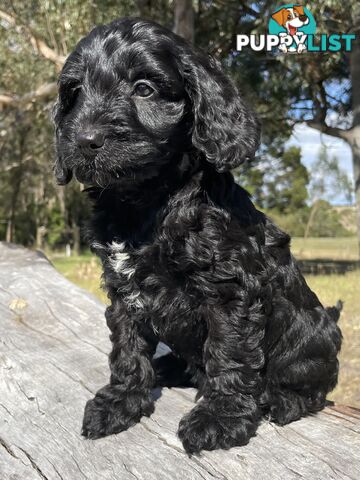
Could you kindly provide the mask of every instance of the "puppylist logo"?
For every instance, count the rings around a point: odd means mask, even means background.
[[[237,35],[237,50],[242,51],[244,47],[250,48],[255,51],[271,51],[276,48],[280,53],[326,52],[351,51],[353,42],[356,38],[356,34],[316,34],[316,22],[311,12],[307,8],[297,4],[286,4],[274,11],[271,16],[268,26],[268,34]]]

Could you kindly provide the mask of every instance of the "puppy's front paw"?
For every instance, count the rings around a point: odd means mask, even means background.
[[[300,44],[297,49],[298,54],[299,53],[302,53],[306,51],[307,49],[306,45],[302,44]]]
[[[217,420],[213,413],[205,407],[200,404],[183,417],[179,424],[178,435],[183,444],[184,449],[190,454],[197,453],[204,449],[207,450],[212,450],[218,448],[220,440],[224,435],[225,433],[221,425]]]
[[[203,402],[198,405],[186,415],[184,416],[179,425],[178,435],[182,442],[185,450],[190,454],[197,453],[203,450],[213,450],[218,448],[227,449],[232,447],[246,444],[257,428],[257,424],[246,419],[235,415],[223,417],[217,415],[207,403]]]
[[[123,393],[122,396],[109,393],[110,388],[106,387],[97,393],[95,397],[87,402],[85,409],[82,430],[82,435],[90,439],[95,439],[126,430],[133,425],[139,422],[142,416],[150,416],[154,410],[154,403],[151,394],[137,393],[132,392],[128,393]]]

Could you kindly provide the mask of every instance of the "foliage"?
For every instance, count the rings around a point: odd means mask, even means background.
[[[275,208],[282,213],[293,213],[304,207],[305,207],[308,194],[306,188],[309,181],[308,172],[306,168],[301,162],[301,150],[297,147],[290,147],[282,155],[275,165],[271,180],[267,182],[267,208]]]
[[[300,148],[292,146],[279,155],[275,158],[269,155],[263,155],[262,160],[256,166],[248,165],[245,171],[242,167],[234,173],[238,182],[251,193],[254,200],[259,207],[272,210],[273,209],[280,213],[294,213],[306,206],[306,201],[308,196],[306,187],[309,181],[309,177],[307,169],[301,162],[301,152]]]
[[[303,237],[305,232],[305,226],[309,216],[309,207],[305,207],[297,211],[285,214],[280,212],[276,209],[272,210],[265,210],[265,212],[280,228],[288,233],[292,236]]]
[[[2,186],[0,193],[0,234],[2,238],[28,245],[35,244],[39,228],[45,229],[47,242],[54,247],[60,243],[72,241],[72,231],[75,225],[80,226],[88,210],[85,199],[78,187],[72,186],[66,189],[65,200],[63,192],[55,186],[52,173],[53,143],[53,129],[50,119],[53,101],[35,102],[12,109],[0,111],[0,179]],[[119,2],[107,0],[87,2],[80,0],[63,1],[59,0],[23,2],[16,0],[5,0],[0,8],[14,18],[19,26],[13,29],[10,23],[2,18],[0,25],[2,40],[0,44],[0,92],[21,96],[43,84],[57,80],[59,67],[57,63],[43,57],[31,42],[32,35],[44,42],[58,55],[66,56],[73,48],[79,39],[96,24],[107,22],[121,15],[126,15],[137,11],[134,2],[126,1]]]
[[[351,204],[353,195],[353,185],[345,170],[340,167],[338,158],[335,156],[330,157],[326,146],[322,145],[319,150],[318,157],[311,169],[311,181],[309,187],[309,192],[311,201],[314,202],[319,199],[330,201],[335,197],[342,195],[347,202]]]
[[[309,232],[309,236],[316,237],[340,237],[351,236],[354,234],[348,231],[343,225],[340,220],[339,214],[330,204],[330,203],[324,200],[318,200],[317,203],[316,215],[314,220],[311,225]]]
[[[282,56],[246,49],[242,52],[235,52],[234,41],[237,33],[266,33],[268,20],[274,8],[274,1],[230,0],[226,2],[219,0],[199,0],[193,3],[195,11],[195,43],[218,57],[260,116],[263,126],[263,142],[259,158],[247,171],[242,171],[239,181],[249,188],[259,206],[272,210],[273,216],[281,218],[291,231],[299,232],[307,213],[306,200],[306,189],[308,174],[300,162],[300,152],[295,150],[284,152],[283,145],[290,135],[295,122],[316,118],[318,120],[330,113],[342,121],[347,121],[351,105],[348,59],[340,53],[309,56]],[[0,237],[30,245],[35,243],[39,237],[39,229],[45,229],[45,239],[49,245],[57,246],[65,242],[75,244],[78,227],[84,224],[89,207],[79,188],[72,184],[63,191],[55,186],[52,178],[53,134],[50,118],[54,98],[49,97],[43,101],[32,101],[0,112]],[[82,36],[97,24],[105,23],[124,15],[137,15],[158,21],[169,28],[173,26],[173,2],[166,0],[93,0],[89,2],[82,0],[33,0],[29,3],[18,0],[3,0],[0,10],[5,13],[0,18],[1,41],[0,46],[0,93],[16,98],[35,90],[42,85],[56,82],[61,63]],[[352,28],[350,11],[356,2],[351,0],[346,4],[337,0],[327,0],[311,7],[321,32],[337,31],[340,25],[343,30]],[[39,46],[41,42],[48,46],[55,58],[44,55]]]
[[[336,210],[331,204],[323,200],[316,201],[316,211],[308,232],[308,236],[317,238],[322,237],[349,237],[354,235],[353,231],[347,229],[344,225],[341,217],[341,213]],[[305,236],[306,227],[308,224],[312,209],[308,206],[289,213],[282,213],[275,209],[265,211],[280,227],[292,236],[301,237]]]

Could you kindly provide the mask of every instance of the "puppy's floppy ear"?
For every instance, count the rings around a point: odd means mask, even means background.
[[[53,167],[54,174],[58,185],[66,185],[71,181],[72,177],[72,171],[65,167],[63,160],[59,151],[59,138],[58,115],[59,106],[57,101],[53,108],[52,115],[52,119],[54,123],[55,127],[55,161]]]
[[[196,53],[195,57],[182,60],[183,64],[182,68],[185,82],[185,88],[192,104],[193,116],[193,123],[192,142],[194,147],[205,154],[205,158],[220,172],[232,169],[254,156],[260,142],[260,130],[258,121],[255,115],[243,101],[235,86],[223,72],[219,64],[216,60],[201,53]]]
[[[284,17],[288,14],[287,9],[283,8],[275,13],[270,17],[274,20],[281,26],[285,26],[286,18]]]
[[[299,5],[294,5],[293,7],[294,11],[298,13],[298,14],[302,16],[305,15],[304,8],[303,6]]]
[[[67,184],[71,181],[73,174],[72,176],[72,171],[66,168],[61,165],[58,158],[57,158],[55,162],[53,170],[54,170],[54,174],[56,179],[56,183],[61,186],[63,186]]]

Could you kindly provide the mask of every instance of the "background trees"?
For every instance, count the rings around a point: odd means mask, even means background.
[[[70,242],[76,247],[80,245],[79,228],[87,214],[87,202],[76,184],[70,184],[65,190],[55,187],[51,173],[52,143],[51,109],[56,95],[56,79],[65,58],[80,38],[96,24],[107,22],[122,15],[138,15],[156,20],[186,37],[219,58],[259,114],[263,124],[263,143],[257,162],[235,174],[250,189],[260,207],[264,208],[294,234],[303,234],[311,212],[307,190],[312,172],[308,172],[300,162],[301,152],[297,149],[286,149],[284,145],[297,122],[304,122],[322,132],[342,138],[352,147],[356,196],[360,212],[360,134],[359,117],[360,113],[359,42],[350,54],[311,54],[282,56],[248,50],[234,52],[236,33],[264,33],[276,2],[265,0],[254,2],[250,0],[175,0],[171,2],[164,0],[57,0],[24,2],[19,0],[3,0],[0,10],[0,69],[2,73],[0,79],[0,237],[30,245],[47,243],[54,247]],[[358,1],[326,0],[310,7],[321,33],[344,32],[358,32],[360,15]]]

